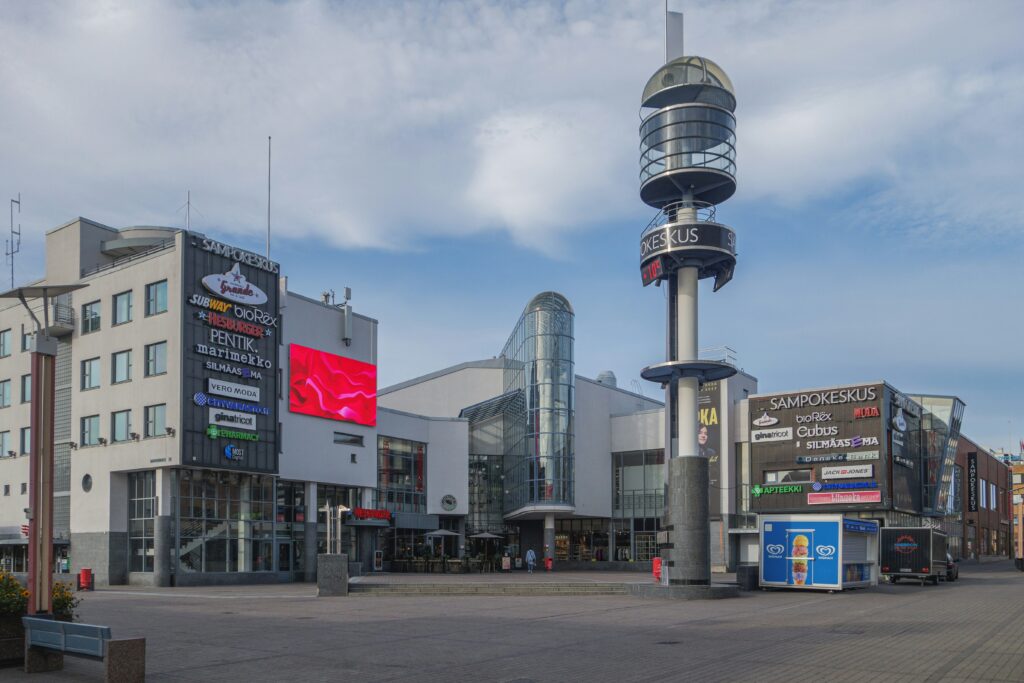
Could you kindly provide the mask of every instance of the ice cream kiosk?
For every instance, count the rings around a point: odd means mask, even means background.
[[[759,585],[763,588],[773,587],[831,591],[872,586],[878,584],[878,523],[871,521],[844,517],[840,514],[794,514],[790,515],[760,515],[758,519],[760,553]]]

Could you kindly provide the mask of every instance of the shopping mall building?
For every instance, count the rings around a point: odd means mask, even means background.
[[[402,570],[425,558],[524,554],[529,547],[563,567],[645,569],[659,552],[666,479],[663,403],[617,387],[611,372],[592,379],[575,374],[574,309],[563,295],[545,291],[528,302],[495,357],[463,363],[377,390],[377,321],[341,304],[291,293],[278,263],[198,233],[166,228],[113,229],[82,218],[47,233],[45,284],[87,285],[52,302],[47,333],[57,340],[54,531],[58,570],[92,569],[99,584],[179,585],[313,580],[316,554],[327,549],[326,507],[342,511],[341,546],[357,571]],[[948,397],[906,396],[883,382],[759,396],[755,377],[743,373],[702,387],[698,409],[700,450],[710,461],[712,566],[722,571],[745,559],[756,512],[840,511],[890,524],[939,524],[962,544],[964,473],[955,465],[963,403]],[[28,468],[31,319],[18,302],[0,307],[0,567],[24,572]]]

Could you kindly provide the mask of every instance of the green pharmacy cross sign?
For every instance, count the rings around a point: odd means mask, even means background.
[[[803,490],[802,485],[760,486],[762,485],[754,485],[751,489],[751,494],[756,498],[765,495],[780,494],[801,493]]]
[[[210,425],[206,431],[206,435],[211,439],[223,438],[239,440],[256,441],[260,440],[258,434],[249,432],[245,432],[228,429],[214,425]]]

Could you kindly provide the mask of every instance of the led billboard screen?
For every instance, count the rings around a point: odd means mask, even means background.
[[[289,410],[296,413],[371,426],[376,426],[377,366],[295,344],[291,344],[289,351],[290,381]]]

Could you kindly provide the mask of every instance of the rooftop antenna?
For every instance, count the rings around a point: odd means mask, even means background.
[[[267,259],[270,260],[270,247],[271,225],[271,148],[272,141],[271,136],[268,136],[268,152],[267,201],[267,229],[266,252]]]
[[[666,0],[666,63],[670,62],[685,55],[684,48],[684,18],[681,0]]]
[[[5,259],[10,265],[11,290],[15,288],[14,263],[14,256],[20,251],[21,235],[21,229],[20,220],[16,229],[14,225],[13,217],[14,213],[14,205],[17,204],[19,216],[21,211],[20,191],[17,199],[10,199],[10,238],[5,241]]]
[[[180,212],[183,207],[186,211],[186,229],[191,231],[191,212],[194,208],[191,204],[191,195],[190,190],[187,190],[187,199],[185,204],[180,207],[176,212]],[[197,209],[194,210],[201,216],[203,216],[202,212]]]

